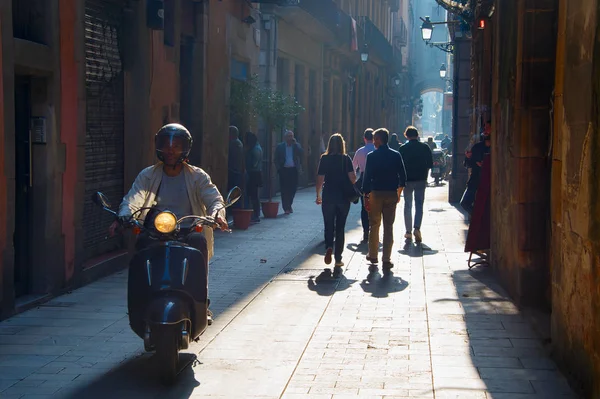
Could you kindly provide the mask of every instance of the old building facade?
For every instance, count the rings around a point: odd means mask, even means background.
[[[228,127],[232,122],[230,97],[231,82],[259,74],[263,83],[296,97],[305,109],[292,126],[305,149],[303,184],[314,182],[322,132],[341,131],[355,150],[360,144],[359,135],[366,126],[391,126],[397,119],[399,89],[395,78],[401,67],[393,47],[394,23],[400,9],[400,1],[303,1],[301,6],[285,7],[256,1],[132,0],[0,0],[0,141],[4,144],[0,159],[0,315],[1,319],[72,287],[126,266],[132,241],[127,237],[106,237],[111,218],[92,203],[91,197],[97,190],[106,193],[115,207],[140,170],[155,161],[153,134],[165,123],[180,122],[187,126],[195,139],[190,161],[205,168],[222,191],[227,187]],[[359,47],[369,45],[369,62],[361,62]],[[280,135],[270,142],[274,146],[281,139]],[[265,155],[265,166],[272,159]]]

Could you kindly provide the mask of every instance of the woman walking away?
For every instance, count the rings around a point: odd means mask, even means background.
[[[325,263],[330,265],[334,248],[334,234],[335,236],[335,264],[334,275],[341,273],[341,269],[344,264],[341,259],[344,248],[344,238],[346,221],[350,208],[350,201],[344,193],[344,185],[347,184],[347,178],[353,185],[356,181],[356,175],[353,169],[351,158],[346,153],[345,143],[341,134],[337,133],[330,137],[326,152],[322,155],[319,163],[316,190],[317,195],[316,203],[322,206],[322,210],[324,222],[326,251]]]
[[[246,161],[247,183],[247,193],[254,212],[253,213],[252,222],[256,223],[260,222],[260,210],[259,187],[262,187],[262,165],[263,151],[255,134],[251,132],[246,132]]]

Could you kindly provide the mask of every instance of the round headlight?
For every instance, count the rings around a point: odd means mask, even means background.
[[[167,212],[162,212],[157,215],[154,221],[154,225],[157,231],[161,233],[166,234],[173,232],[176,228],[177,224],[177,220],[174,214]]]

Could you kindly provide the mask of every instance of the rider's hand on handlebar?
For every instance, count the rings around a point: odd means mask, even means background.
[[[216,222],[221,230],[227,231],[229,228],[227,221],[220,216],[216,216],[215,219]]]
[[[119,221],[117,220],[110,225],[109,230],[109,236],[112,237],[114,236],[116,232],[120,229],[121,225]]]

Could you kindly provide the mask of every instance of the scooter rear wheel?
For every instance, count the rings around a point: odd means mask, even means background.
[[[154,343],[156,350],[156,355],[161,381],[166,385],[172,385],[175,383],[178,371],[179,355],[179,337],[177,334],[177,330],[172,328],[167,328],[156,331]]]

